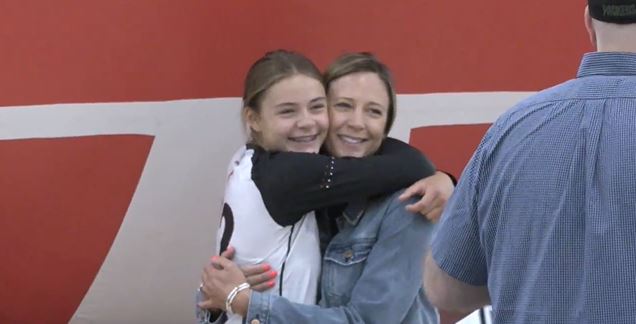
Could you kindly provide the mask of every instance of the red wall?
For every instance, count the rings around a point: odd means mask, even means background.
[[[394,2],[377,0],[270,1],[150,0],[61,0],[0,1],[0,106],[66,102],[135,101],[232,96],[240,96],[242,77],[250,63],[268,49],[289,48],[304,52],[323,66],[336,55],[348,51],[366,50],[376,52],[395,72],[399,93],[505,90],[536,90],[574,75],[580,54],[590,49],[583,26],[583,1],[446,1],[403,0]]]
[[[38,139],[7,141],[0,141],[0,234],[0,305],[0,323],[48,323],[67,322],[74,313],[99,270],[121,224],[134,192],[153,140],[150,136],[92,136],[61,139]]]

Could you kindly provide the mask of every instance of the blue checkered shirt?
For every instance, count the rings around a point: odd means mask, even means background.
[[[577,78],[541,92],[520,103],[501,116],[488,131],[466,168],[453,196],[447,207],[433,242],[433,258],[442,269],[454,278],[473,285],[487,285],[492,300],[494,321],[498,323],[636,323],[636,54],[622,53],[589,53],[584,56]]]

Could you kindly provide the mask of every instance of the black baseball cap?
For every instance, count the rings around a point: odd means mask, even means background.
[[[636,23],[636,0],[588,0],[588,4],[590,15],[597,20],[611,23],[626,24]]]

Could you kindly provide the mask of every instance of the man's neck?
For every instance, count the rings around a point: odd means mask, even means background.
[[[620,45],[606,44],[599,44],[597,47],[597,52],[615,52],[632,53],[636,53],[636,45],[634,46],[625,46],[625,44]]]
[[[597,42],[597,51],[602,52],[627,52],[636,53],[636,24],[623,25],[602,23],[595,22]]]

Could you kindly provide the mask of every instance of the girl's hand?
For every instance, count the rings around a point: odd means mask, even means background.
[[[430,220],[434,222],[438,221],[447,202],[454,190],[453,180],[447,174],[438,171],[433,175],[418,181],[405,190],[403,194],[398,198],[401,202],[413,196],[423,196],[418,202],[406,206],[407,210],[414,213],[420,213]]]

